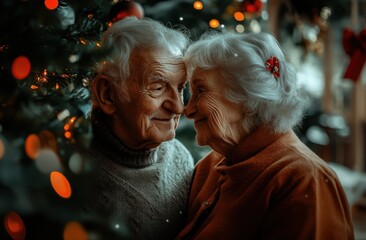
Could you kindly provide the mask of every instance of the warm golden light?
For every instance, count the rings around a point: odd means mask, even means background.
[[[59,4],[58,0],[45,0],[44,3],[47,9],[52,10],[56,9],[57,8]]]
[[[82,225],[79,222],[71,221],[67,223],[64,229],[63,235],[63,239],[66,240],[86,240],[88,239],[88,235],[86,231]]]
[[[245,18],[243,13],[241,12],[235,12],[234,15],[235,20],[238,21],[243,21],[244,19]]]
[[[195,1],[193,4],[194,9],[198,10],[202,10],[203,8],[203,3],[200,1]]]
[[[87,43],[87,41],[85,39],[81,38],[79,40],[82,45],[86,45]]]
[[[31,134],[26,138],[25,143],[25,151],[28,157],[32,159],[36,159],[36,158],[39,154],[41,147],[41,145],[39,137],[35,134]]]
[[[51,184],[56,193],[63,198],[69,198],[71,195],[71,187],[67,179],[62,173],[57,171],[53,171],[52,173],[51,171],[50,178]]]
[[[12,65],[12,73],[15,79],[21,80],[25,78],[29,75],[31,68],[31,64],[28,58],[24,56],[18,56],[14,61]]]
[[[209,25],[211,28],[215,28],[219,27],[220,24],[218,20],[216,19],[212,19],[211,21],[210,19]]]
[[[21,240],[25,239],[26,233],[26,229],[24,224],[21,218],[18,214],[14,212],[9,212],[11,213],[8,213],[4,220],[4,223],[6,230],[11,237],[16,240]]]

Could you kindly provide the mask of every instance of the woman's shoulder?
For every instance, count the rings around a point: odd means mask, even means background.
[[[224,158],[225,157],[218,153],[213,150],[209,151],[204,157],[197,161],[196,168],[211,168],[215,167],[218,163],[224,159]]]

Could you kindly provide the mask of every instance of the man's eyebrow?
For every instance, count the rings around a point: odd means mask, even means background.
[[[160,74],[151,74],[153,75],[149,76],[148,80],[151,81],[156,81],[158,80],[163,81],[167,81],[167,78]]]

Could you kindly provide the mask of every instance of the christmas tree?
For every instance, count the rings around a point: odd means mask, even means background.
[[[91,185],[84,184],[93,179],[93,172],[82,162],[82,158],[73,151],[72,145],[76,143],[88,144],[91,134],[89,119],[90,110],[90,101],[89,82],[93,77],[94,66],[103,56],[100,46],[101,34],[114,22],[130,15],[141,17],[146,16],[173,24],[181,24],[182,18],[171,19],[169,14],[156,15],[161,7],[169,9],[180,7],[183,3],[186,11],[192,12],[192,1],[177,1],[173,4],[166,2],[162,5],[156,2],[108,1],[99,0],[77,1],[48,0],[44,1],[5,1],[0,2],[0,25],[3,32],[0,36],[0,77],[2,84],[0,91],[0,216],[5,225],[1,229],[1,239],[85,239],[91,236],[97,239],[113,239],[122,237],[127,233],[124,225],[111,225],[100,219],[81,217],[72,199],[83,194],[84,187]]]
[[[89,115],[91,110],[89,84],[94,75],[94,66],[103,56],[100,46],[101,34],[114,22],[130,15],[141,17],[149,17],[172,26],[183,25],[189,30],[193,41],[207,30],[227,31],[234,30],[238,32],[251,31],[261,31],[266,29],[266,2],[259,0],[236,1],[230,0],[193,1],[189,0],[165,1],[150,0],[138,1],[80,0],[76,1],[56,0],[35,1],[21,0],[1,0],[0,5],[0,74],[0,216],[4,223],[0,231],[0,239],[110,239],[123,238],[127,232],[125,226],[106,223],[102,219],[88,218],[80,216],[72,199],[76,196],[82,195],[87,182],[93,179],[93,171],[89,169],[72,147],[75,143],[88,144],[91,137]],[[192,150],[196,159],[204,155],[194,143],[194,131],[180,131],[177,136]],[[182,128],[189,127],[182,122]]]

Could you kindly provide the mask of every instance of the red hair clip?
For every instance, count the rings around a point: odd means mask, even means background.
[[[266,69],[272,73],[275,78],[279,78],[280,76],[280,65],[278,60],[275,56],[268,59],[265,64]]]

